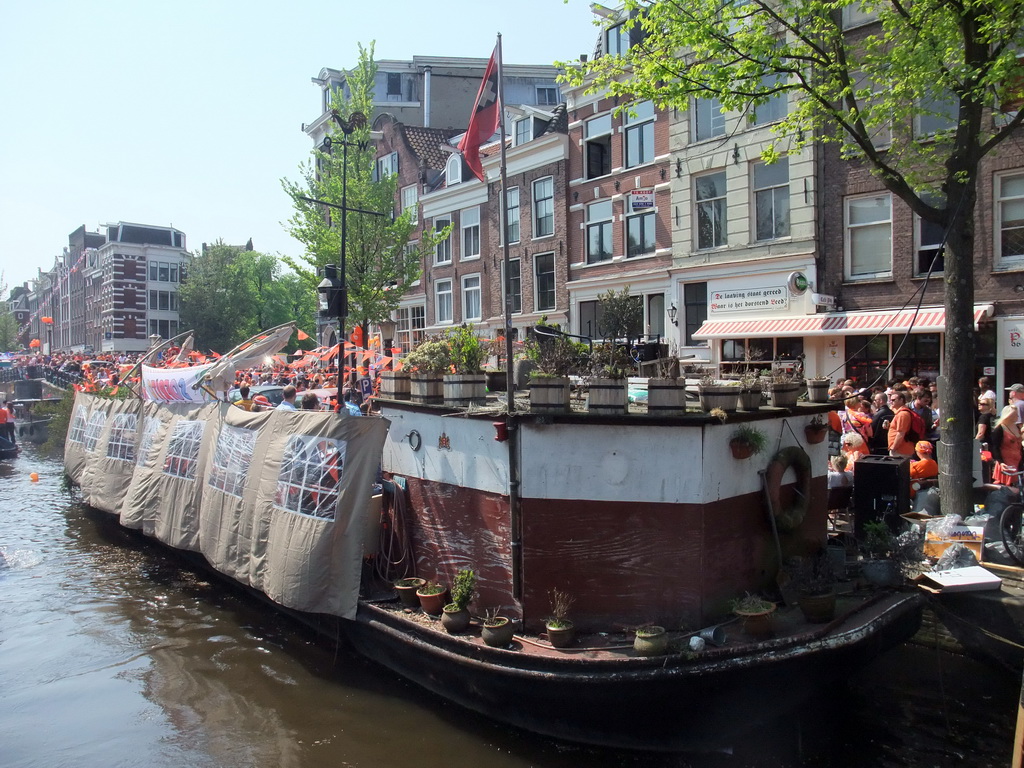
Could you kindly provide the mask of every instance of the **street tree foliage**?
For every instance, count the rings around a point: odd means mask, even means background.
[[[10,307],[10,301],[13,295],[8,293],[8,286],[3,273],[0,271],[0,352],[6,352],[18,350],[18,325]]]
[[[315,314],[315,299],[299,276],[284,271],[275,256],[228,245],[219,240],[203,252],[194,255],[179,293],[181,328],[195,331],[197,349],[224,353],[254,334],[291,320],[297,320],[300,328],[312,330]]]
[[[342,210],[299,199],[304,197],[341,206],[344,198],[348,207],[345,264],[348,305],[347,329],[388,319],[410,287],[421,275],[423,261],[440,239],[448,236],[449,229],[440,234],[425,231],[416,245],[409,242],[417,223],[414,208],[394,216],[397,175],[375,173],[375,149],[370,140],[370,124],[357,127],[348,136],[332,121],[330,148],[314,148],[310,160],[301,164],[299,181],[282,180],[282,186],[294,202],[294,213],[285,225],[287,232],[305,245],[305,254],[298,260],[285,257],[286,261],[314,292],[320,280],[316,270],[326,265],[340,263]],[[372,44],[367,48],[359,46],[359,65],[347,75],[347,94],[336,90],[332,95],[332,112],[347,124],[355,111],[372,119],[374,80],[377,72]],[[343,185],[347,185],[347,195],[343,195]],[[384,216],[360,212],[377,212]]]
[[[772,98],[787,98],[788,114],[774,126],[775,139],[762,154],[769,161],[813,142],[837,143],[845,155],[869,168],[885,187],[925,221],[941,226],[946,234],[944,269],[946,323],[941,488],[951,511],[969,509],[975,333],[973,328],[975,217],[981,160],[1018,131],[1024,111],[1015,111],[1024,92],[1024,69],[1018,55],[1024,51],[1024,0],[918,0],[914,2],[858,0],[706,0],[674,1],[624,0],[623,16],[631,47],[621,56],[603,56],[583,65],[569,66],[567,80],[622,97],[624,104],[647,99],[662,107],[686,110],[694,99],[717,99],[722,110],[754,117]],[[921,124],[940,127],[924,136],[914,132]]]

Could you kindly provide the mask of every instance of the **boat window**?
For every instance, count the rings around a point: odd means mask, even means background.
[[[94,451],[106,421],[107,413],[101,410],[96,410],[90,416],[86,426],[83,441],[84,446],[87,451]]]
[[[88,409],[83,404],[76,407],[69,434],[68,441],[76,443],[82,443],[84,439],[84,433],[87,420]]]
[[[170,439],[168,449],[163,468],[163,473],[191,480],[195,480],[198,461],[198,456],[203,434],[204,422],[199,421],[179,420],[175,425],[174,431]]]
[[[244,490],[256,443],[257,431],[226,425],[221,427],[208,476],[208,485],[226,493],[240,498]]]
[[[135,455],[135,442],[137,423],[137,414],[119,414],[114,417],[107,446],[107,457],[113,459],[134,463]]]
[[[136,461],[137,466],[143,466],[148,462],[151,453],[154,447],[155,440],[160,424],[160,420],[154,417],[148,416],[143,418],[143,430]]]
[[[346,452],[347,441],[306,435],[298,435],[291,438],[284,451],[275,498],[275,505],[288,511],[333,521],[335,517]]]

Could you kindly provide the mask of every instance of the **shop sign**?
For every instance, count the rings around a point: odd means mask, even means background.
[[[1003,359],[1024,359],[1024,319],[1011,319],[1005,321],[1001,324],[1000,343]]]
[[[784,286],[769,287],[712,291],[710,296],[709,313],[741,312],[756,311],[783,311],[789,308],[789,290]]]

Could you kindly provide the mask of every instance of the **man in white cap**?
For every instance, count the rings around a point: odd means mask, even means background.
[[[1006,389],[1010,394],[1010,404],[1014,405],[1017,410],[1017,424],[1024,423],[1024,385],[1016,382]]]

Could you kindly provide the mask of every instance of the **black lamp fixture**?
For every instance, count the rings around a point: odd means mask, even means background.
[[[678,326],[677,316],[678,312],[677,308],[674,303],[670,305],[667,311],[670,322],[675,326]]]

